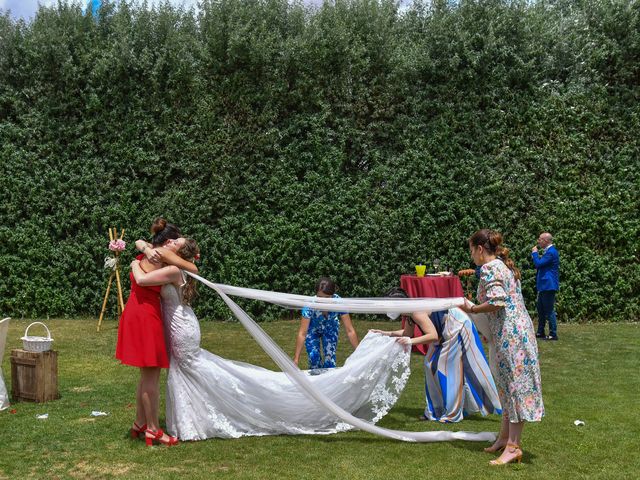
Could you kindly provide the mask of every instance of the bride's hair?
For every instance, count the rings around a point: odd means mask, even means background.
[[[503,239],[501,233],[488,229],[483,229],[475,232],[469,239],[469,244],[475,247],[482,246],[486,251],[500,259],[513,273],[516,280],[520,280],[521,276],[520,271],[516,266],[514,261],[509,256],[510,252],[508,248],[503,245]]]
[[[185,238],[185,244],[176,252],[180,257],[193,263],[200,253],[199,248],[195,240],[187,238]],[[196,296],[196,290],[197,282],[193,277],[187,276],[186,283],[183,288],[183,303],[189,306]]]
[[[154,221],[151,227],[151,232],[153,235],[151,243],[155,247],[161,246],[168,240],[176,239],[180,237],[180,231],[176,225],[169,223],[162,217],[157,217]]]

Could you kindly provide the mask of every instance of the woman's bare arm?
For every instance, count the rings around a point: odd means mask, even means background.
[[[146,259],[152,264],[156,264],[160,263],[160,256],[156,249],[153,248],[152,244],[140,239],[135,242],[136,249],[145,255]]]
[[[188,271],[192,273],[198,273],[198,268],[195,264],[184,259],[172,251],[163,247],[159,247],[155,249],[159,254],[161,261],[166,264],[170,265],[174,265],[180,269]]]
[[[438,333],[429,316],[426,312],[414,312],[412,315],[413,320],[421,329],[424,335],[412,338],[401,343],[412,344],[410,345],[431,343],[438,340]]]
[[[293,362],[297,365],[299,364],[299,358],[303,347],[310,323],[310,319],[308,318],[302,317],[299,329],[296,338],[296,345]]]
[[[136,283],[141,286],[157,286],[172,283],[177,284],[181,284],[183,280],[179,269],[174,266],[168,266],[148,272],[144,272],[140,265],[140,261],[134,260],[131,264],[132,272],[134,276]]]
[[[348,313],[342,315],[340,317],[344,325],[347,336],[353,348],[356,349],[359,343],[358,337],[352,322],[350,315]]]

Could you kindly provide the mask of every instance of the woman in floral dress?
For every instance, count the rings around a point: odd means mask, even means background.
[[[349,314],[344,312],[327,312],[305,307],[301,311],[302,317],[296,340],[296,347],[293,361],[298,366],[303,344],[308,354],[308,369],[312,370],[336,367],[336,355],[338,340],[340,319],[344,324],[348,339],[355,350],[359,342]],[[316,296],[322,298],[340,298],[336,293],[337,287],[334,281],[328,277],[321,277],[315,285]]]
[[[461,308],[470,314],[483,313],[488,315],[491,327],[496,354],[495,363],[496,381],[503,410],[500,433],[495,443],[484,451],[491,452],[503,451],[502,455],[489,464],[496,465],[521,461],[522,453],[520,446],[521,436],[525,421],[540,421],[544,414],[537,344],[533,324],[525,306],[520,283],[520,274],[509,254],[508,249],[502,245],[502,237],[500,233],[486,229],[476,231],[469,240],[470,251],[473,261],[482,268],[478,288],[478,306],[470,303]]]

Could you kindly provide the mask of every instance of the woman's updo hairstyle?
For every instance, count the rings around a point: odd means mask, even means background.
[[[503,245],[503,239],[501,233],[488,229],[483,229],[475,232],[469,239],[469,244],[475,247],[482,246],[489,254],[494,255],[502,261],[513,273],[516,280],[520,280],[521,276],[520,272],[513,261],[509,256],[509,249]]]
[[[337,292],[337,287],[334,281],[329,277],[321,277],[316,283],[315,288],[315,292],[322,292],[328,295],[332,296]]]
[[[169,223],[162,217],[157,217],[154,221],[151,227],[152,239],[151,244],[155,247],[162,246],[166,241],[179,238],[181,236],[180,231],[176,225]]]

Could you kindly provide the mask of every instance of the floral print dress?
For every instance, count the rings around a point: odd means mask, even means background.
[[[533,324],[525,306],[520,283],[514,276],[512,272],[499,258],[482,265],[478,290],[478,303],[487,302],[492,305],[502,307],[498,310],[487,314],[489,318],[496,352],[497,387],[504,413],[512,423],[524,421],[540,421],[544,414],[541,386],[541,379],[537,344]]]
[[[308,307],[304,307],[301,313],[303,317],[309,319],[310,322],[305,340],[305,345],[308,356],[308,367],[310,370],[323,368],[332,368],[336,367],[336,354],[339,332],[339,319],[346,312],[327,312],[326,316],[322,311],[313,309]],[[333,298],[340,298],[337,294],[333,294]]]

